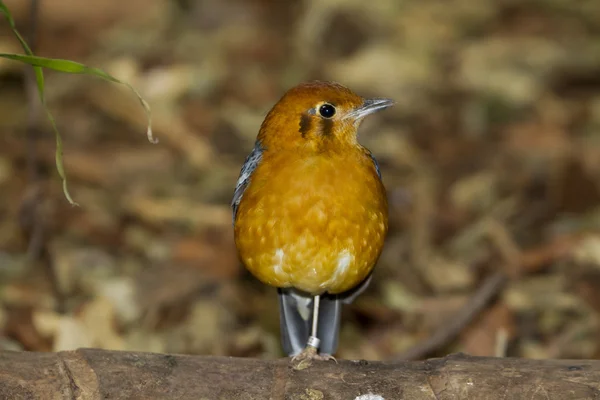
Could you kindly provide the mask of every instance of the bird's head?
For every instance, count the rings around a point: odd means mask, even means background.
[[[388,99],[364,99],[345,87],[336,83],[316,81],[299,85],[289,90],[270,111],[262,124],[259,134],[258,139],[266,149],[312,149],[318,151],[328,147],[334,148],[344,144],[357,145],[357,130],[361,121],[368,115],[393,105],[393,101]]]

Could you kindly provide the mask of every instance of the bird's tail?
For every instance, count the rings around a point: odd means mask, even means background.
[[[311,334],[313,315],[313,297],[299,292],[293,289],[278,289],[280,308],[280,323],[283,349],[290,356],[298,354],[306,347],[308,339]],[[319,353],[333,355],[337,349],[341,315],[342,301],[337,295],[324,294],[320,296],[317,336],[320,340]]]

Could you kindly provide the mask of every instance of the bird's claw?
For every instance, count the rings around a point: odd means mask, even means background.
[[[325,361],[329,361],[334,360],[337,364],[337,360],[332,355],[328,354],[319,354],[316,348],[312,346],[307,346],[302,352],[292,357],[291,362],[295,370],[302,370],[307,368],[311,366],[313,360]]]

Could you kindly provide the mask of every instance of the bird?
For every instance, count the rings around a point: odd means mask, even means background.
[[[267,114],[260,128],[253,148],[242,166],[231,203],[233,215],[234,240],[241,261],[248,271],[263,283],[278,288],[281,339],[283,350],[294,360],[332,359],[338,345],[342,304],[351,302],[369,285],[374,267],[382,251],[388,228],[388,208],[386,192],[378,163],[370,151],[357,142],[357,130],[365,117],[394,105],[393,101],[385,98],[365,99],[339,83],[323,81],[309,81],[288,90]]]

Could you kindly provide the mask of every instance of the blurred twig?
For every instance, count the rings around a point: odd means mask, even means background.
[[[502,289],[507,281],[507,276],[503,271],[499,271],[488,277],[464,307],[454,316],[449,321],[445,326],[441,327],[429,338],[423,342],[413,347],[404,353],[394,358],[398,360],[410,360],[421,359],[447,344],[459,334],[469,322],[473,320],[484,308],[490,300],[498,294]]]
[[[507,227],[496,218],[488,217],[481,221],[483,229],[502,259],[503,268],[485,280],[483,284],[460,311],[450,319],[448,324],[439,328],[431,337],[397,357],[398,360],[412,360],[424,358],[447,344],[457,336],[484,308],[504,287],[509,277],[515,279],[521,274],[537,270],[547,263],[565,254],[578,241],[579,237],[556,238],[551,244],[551,249],[548,249],[546,244],[542,249],[535,249],[524,253],[515,242]],[[498,348],[506,349],[505,339],[501,339]],[[500,356],[505,354],[496,354]]]
[[[463,308],[454,316],[450,319],[448,324],[439,328],[429,339],[400,355],[398,359],[405,360],[421,359],[447,344],[459,334],[484,308],[504,287],[509,277],[515,277],[519,268],[521,251],[512,238],[506,226],[496,218],[489,217],[482,219],[483,230],[491,241],[494,247],[500,254],[503,261],[504,268],[487,278],[484,282]]]
[[[24,70],[26,96],[28,105],[28,110],[26,131],[27,149],[26,157],[29,183],[20,211],[20,221],[29,241],[27,254],[30,263],[40,258],[43,246],[43,224],[38,214],[41,194],[39,168],[36,145],[41,105],[38,97],[34,73],[32,67],[26,66]],[[37,39],[39,6],[39,0],[30,0],[29,29],[27,33],[27,40],[32,50],[37,50]]]
[[[26,96],[28,104],[27,133],[27,146],[28,150],[27,155],[27,159],[28,173],[30,181],[37,181],[39,178],[38,162],[36,153],[36,145],[37,131],[40,113],[40,104],[37,91],[35,77],[32,68],[28,66],[24,69],[25,73],[25,78]],[[37,35],[38,30],[39,0],[30,0],[30,12],[29,19],[30,23],[27,35],[27,40],[32,50],[36,52],[38,40]]]
[[[62,312],[64,303],[55,273],[54,262],[47,247],[46,238],[46,226],[42,208],[43,194],[39,162],[36,145],[39,129],[39,124],[41,112],[41,106],[34,73],[32,68],[28,66],[24,69],[26,94],[28,109],[26,134],[27,140],[27,164],[29,185],[24,196],[20,211],[20,222],[28,240],[27,258],[31,265],[38,260],[42,261],[54,293],[59,311]],[[40,0],[30,0],[29,29],[27,35],[27,40],[32,51],[36,52],[38,45],[38,35]]]

